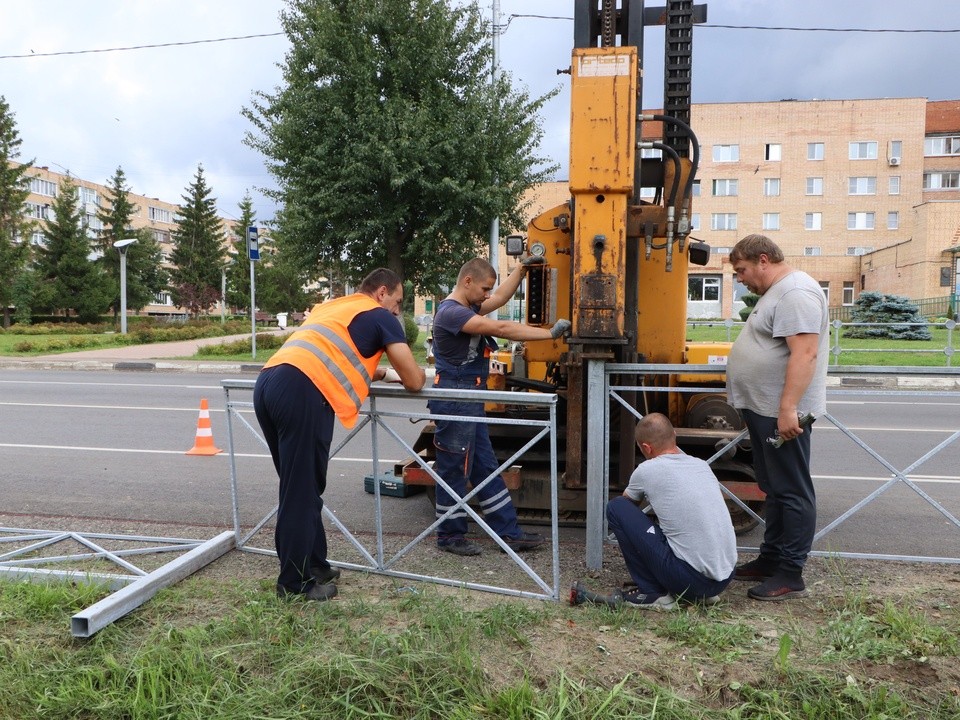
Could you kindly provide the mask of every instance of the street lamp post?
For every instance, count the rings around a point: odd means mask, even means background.
[[[225,324],[226,296],[226,277],[227,271],[236,261],[232,258],[222,266],[221,270],[222,274],[221,293],[221,325]]]
[[[125,238],[114,243],[114,247],[118,249],[120,260],[121,269],[120,274],[120,299],[121,305],[120,309],[121,323],[121,334],[127,334],[127,304],[126,281],[126,253],[129,246],[137,242],[137,238]]]

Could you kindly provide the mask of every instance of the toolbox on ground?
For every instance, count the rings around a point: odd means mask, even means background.
[[[379,475],[380,492],[382,496],[400,497],[403,498],[418,493],[423,492],[425,488],[423,485],[409,485],[404,482],[402,477],[397,476],[389,472],[384,472]],[[367,493],[374,493],[373,475],[367,475],[364,479],[364,488]]]

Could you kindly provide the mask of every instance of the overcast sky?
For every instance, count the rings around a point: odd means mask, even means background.
[[[260,156],[241,142],[250,126],[240,113],[256,90],[272,90],[281,79],[278,67],[288,46],[284,36],[119,51],[40,57],[44,54],[190,42],[281,32],[278,17],[284,0],[116,0],[19,2],[0,0],[0,91],[15,114],[22,143],[21,159],[103,183],[122,165],[134,192],[177,203],[201,162],[223,215],[237,217],[237,204],[249,188],[260,220],[270,219],[274,207],[256,188],[273,184]],[[710,27],[719,25],[890,30],[960,30],[960,0],[710,0],[707,24],[694,32],[693,99],[695,103],[750,101],[892,97],[960,98],[960,75],[956,68],[960,32],[920,33],[808,32]],[[568,76],[555,73],[570,64],[573,0],[501,0],[500,63],[518,85],[538,96],[557,86],[564,90],[548,106],[542,118],[545,136],[540,153],[561,166],[558,178],[566,177],[569,116]],[[644,107],[662,107],[663,28],[646,30]],[[489,18],[492,0],[480,0]]]

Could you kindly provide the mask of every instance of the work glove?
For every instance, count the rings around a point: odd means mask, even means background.
[[[565,319],[558,319],[551,330],[551,335],[552,339],[556,339],[565,334],[571,329],[572,325],[570,321]]]
[[[522,265],[529,269],[533,266],[544,264],[546,261],[544,257],[540,256],[528,256],[521,261]]]

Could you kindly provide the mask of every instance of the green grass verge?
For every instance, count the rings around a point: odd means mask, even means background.
[[[388,580],[325,605],[276,600],[270,584],[193,577],[160,593],[141,609],[85,640],[68,638],[69,617],[104,594],[84,585],[0,583],[0,718],[164,719],[169,718],[449,718],[454,720],[567,718],[687,720],[691,718],[851,720],[867,718],[943,720],[960,716],[960,701],[948,688],[916,687],[894,680],[879,682],[866,676],[860,660],[875,656],[874,640],[881,636],[893,663],[937,655],[952,664],[958,651],[947,620],[885,606],[865,624],[859,612],[870,603],[856,595],[839,608],[829,628],[797,620],[790,634],[781,634],[776,650],[748,622],[722,607],[689,609],[677,615],[652,616],[633,611],[511,600],[477,602],[478,595],[423,586],[402,594]]]

